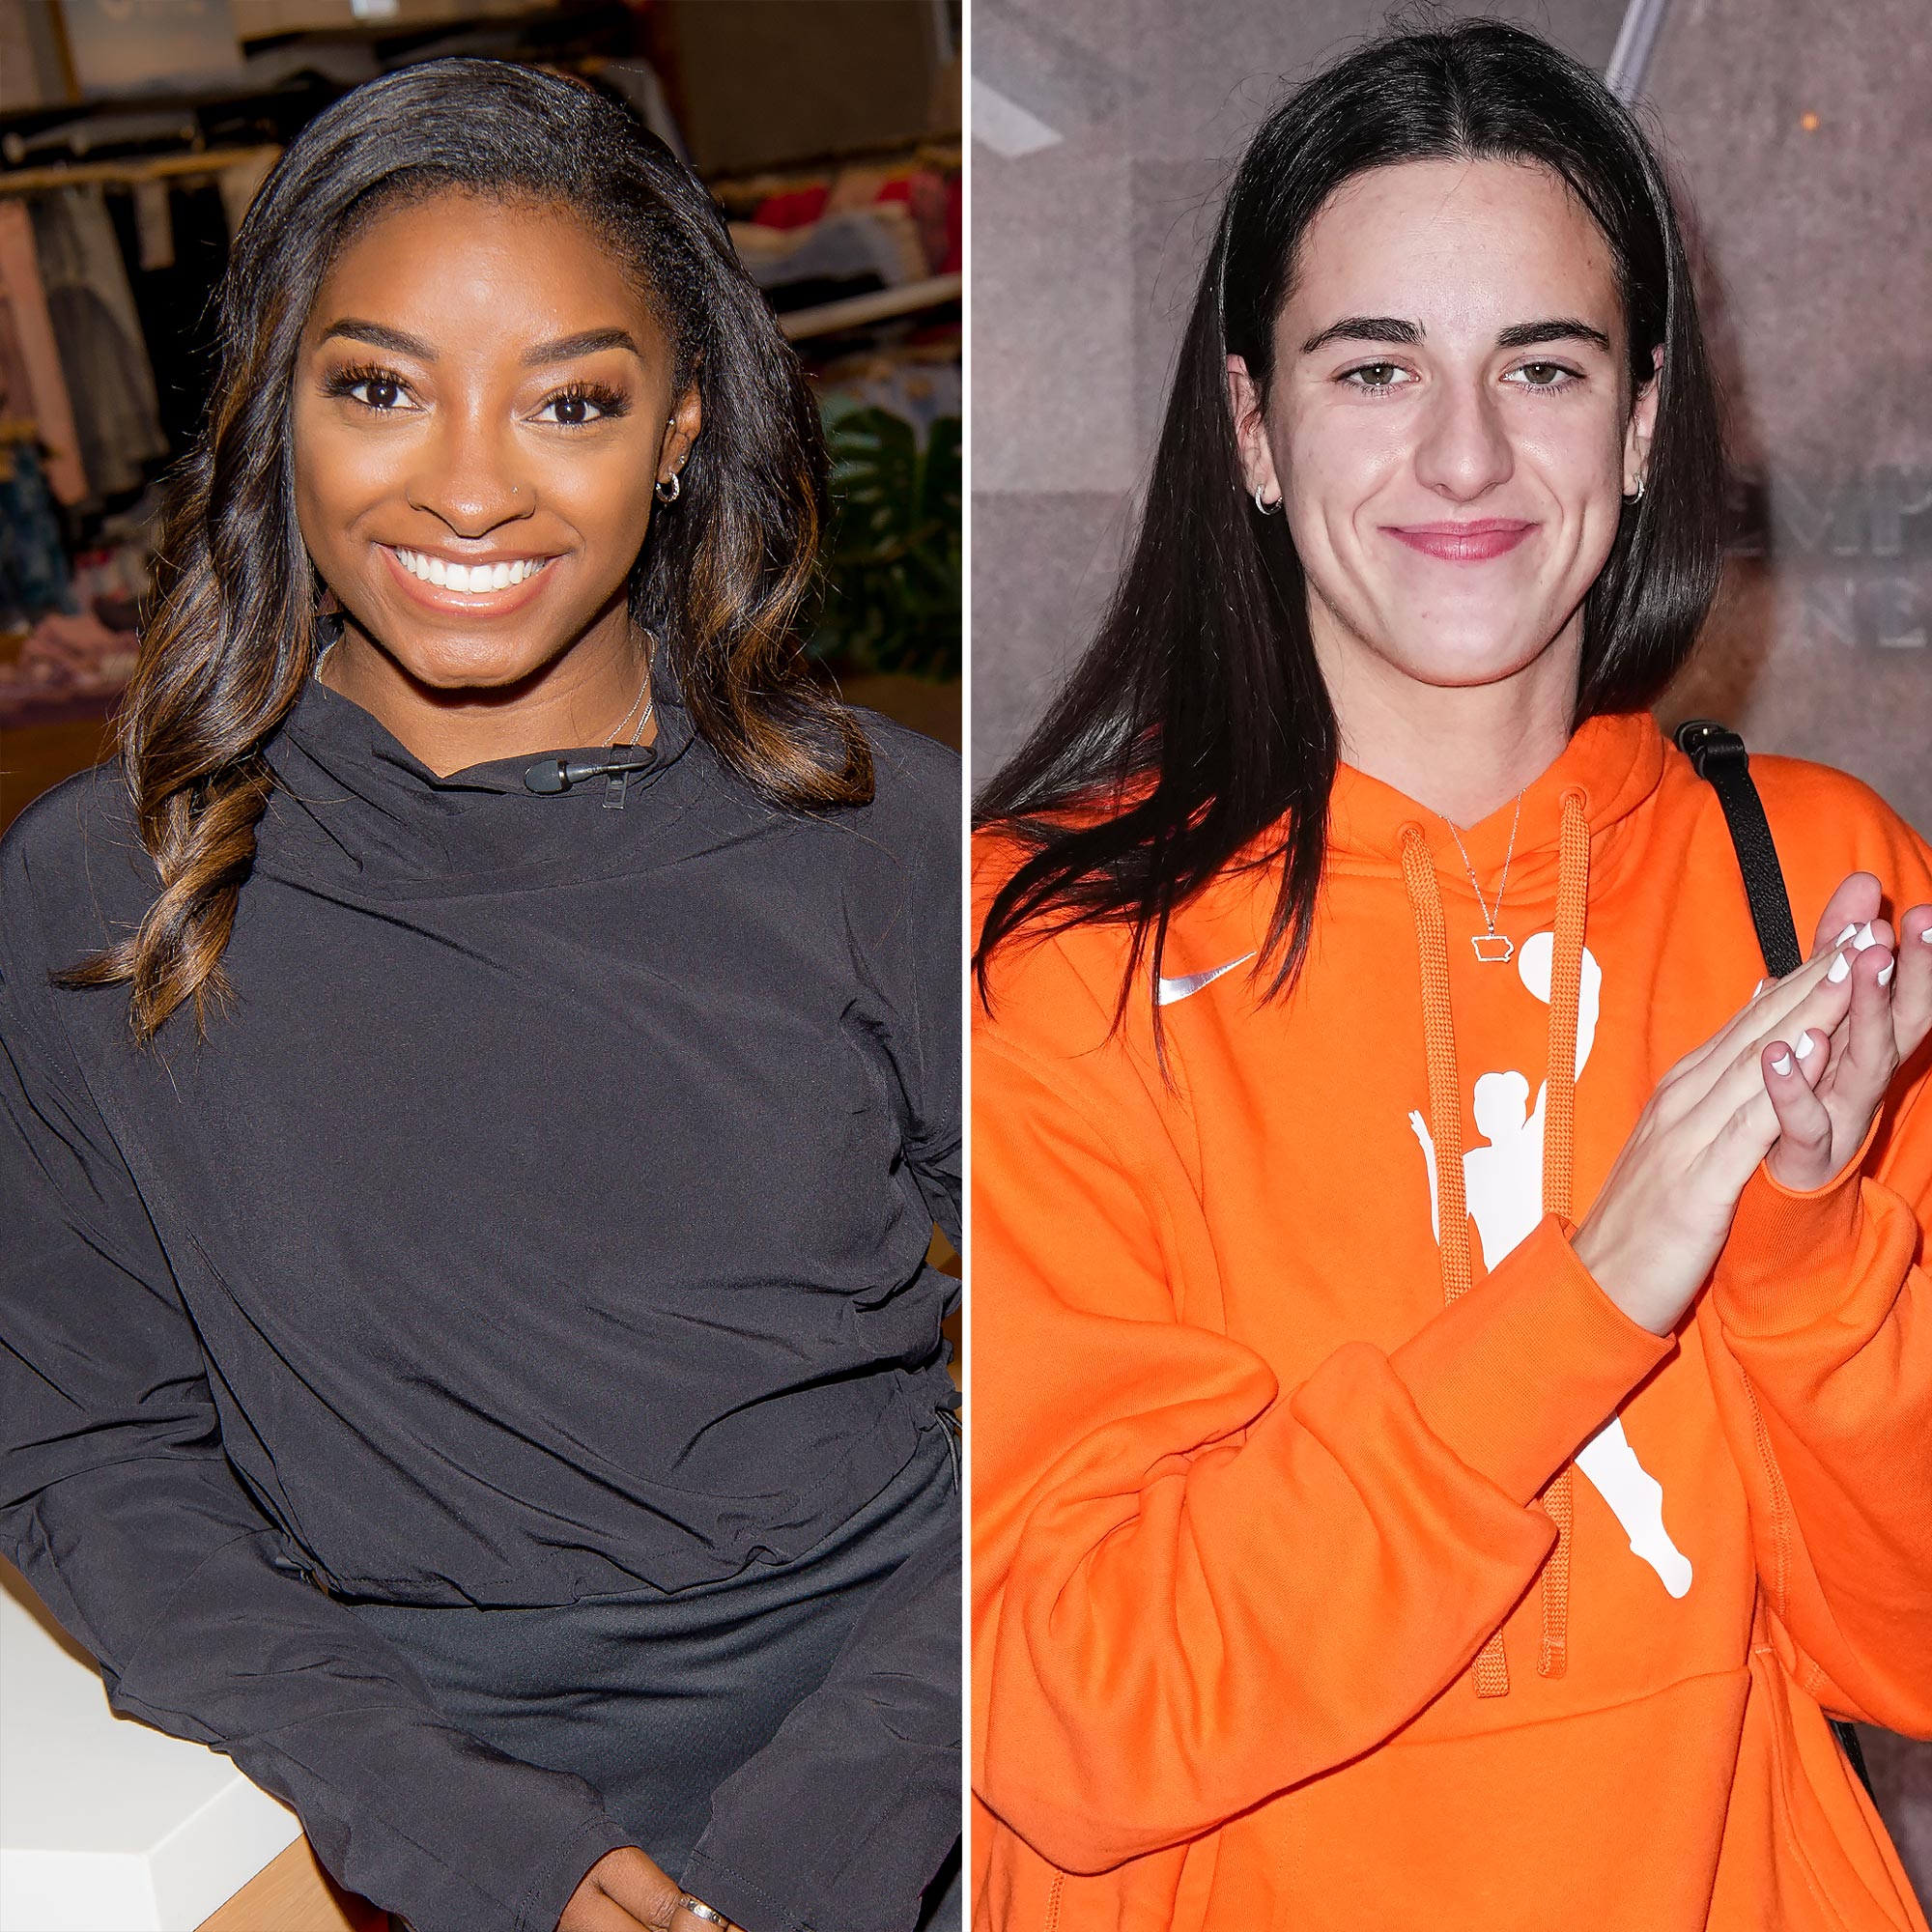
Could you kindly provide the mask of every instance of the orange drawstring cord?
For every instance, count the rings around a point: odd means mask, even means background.
[[[1551,974],[1542,1205],[1546,1212],[1568,1218],[1574,1203],[1575,1096],[1581,970],[1589,885],[1590,837],[1583,793],[1575,786],[1565,792],[1561,804],[1559,881]],[[1568,1660],[1568,1616],[1574,1500],[1572,1464],[1566,1463],[1540,1498],[1558,1530],[1557,1543],[1541,1577],[1542,1634],[1537,1670],[1546,1678],[1565,1675]]]
[[[1462,1092],[1449,993],[1446,933],[1433,857],[1421,828],[1412,824],[1402,829],[1402,860],[1420,952],[1431,1131],[1435,1151],[1440,1264],[1445,1307],[1470,1289],[1472,1275],[1463,1165]],[[1496,1629],[1484,1643],[1472,1665],[1474,1689],[1479,1697],[1508,1694],[1509,1685],[1502,1629]]]
[[[1433,857],[1420,825],[1409,824],[1402,831],[1402,860],[1420,956],[1431,1129],[1435,1151],[1441,1275],[1446,1307],[1470,1288],[1472,1272],[1463,1161],[1463,1103],[1449,990],[1446,932]],[[1574,1194],[1575,1077],[1590,851],[1583,793],[1574,787],[1563,795],[1558,896],[1553,947],[1544,1161],[1544,1210],[1568,1216]],[[1539,1498],[1557,1528],[1558,1540],[1540,1580],[1543,1630],[1537,1669],[1544,1676],[1560,1676],[1567,1669],[1570,1547],[1573,1505],[1570,1466],[1565,1464]],[[1479,1696],[1507,1695],[1510,1687],[1501,1627],[1488,1637],[1471,1665],[1474,1690]]]
[[[1405,826],[1402,837],[1404,871],[1409,895],[1420,954],[1431,1131],[1435,1143],[1439,1207],[1441,1270],[1446,1306],[1469,1289],[1472,1279],[1463,1156],[1463,1109],[1450,998],[1445,926],[1433,858],[1420,827]]]

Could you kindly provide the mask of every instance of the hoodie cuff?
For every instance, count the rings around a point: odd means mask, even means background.
[[[1884,1117],[1879,1108],[1858,1151],[1832,1180],[1817,1188],[1800,1191],[1781,1184],[1761,1162],[1741,1193],[1732,1227],[1714,1272],[1712,1292],[1725,1326],[1738,1335],[1767,1335],[1799,1329],[1816,1321],[1842,1299],[1861,1247],[1864,1212],[1862,1170]]]
[[[1574,1253],[1574,1224],[1548,1213],[1538,1225],[1490,1274],[1431,1321],[1391,1357],[1432,1431],[1463,1461],[1526,1508],[1576,1450],[1612,1415],[1633,1389],[1676,1350],[1674,1335],[1657,1336],[1637,1323],[1613,1303]]]
[[[554,1932],[563,1911],[589,1870],[611,1851],[637,1846],[637,1835],[604,1815],[587,1821],[534,1870],[516,1904],[515,1922],[519,1932]]]
[[[692,1854],[685,1866],[681,1881],[684,1890],[750,1932],[808,1932],[789,1906],[765,1887],[698,1851]]]
[[[688,1890],[750,1932],[908,1932],[919,1914],[922,1895],[959,1834],[961,1764],[958,1745],[920,1745],[897,1735],[891,1714],[866,1711],[854,1699],[835,1697],[829,1709],[813,1710],[810,1698],[797,1709],[812,1718],[811,1734],[786,1747],[782,1729],[776,1749],[753,1759],[714,1793],[711,1821],[684,1865],[681,1881]]]

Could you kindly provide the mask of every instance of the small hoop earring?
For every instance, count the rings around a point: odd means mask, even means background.
[[[674,470],[668,477],[660,478],[655,487],[655,494],[660,502],[668,505],[676,501],[681,494],[681,473]]]
[[[1645,478],[1640,474],[1637,480],[1634,492],[1624,497],[1622,500],[1627,503],[1634,504],[1640,502],[1643,497],[1645,490]]]
[[[1278,497],[1271,503],[1264,499],[1262,486],[1257,486],[1251,494],[1257,512],[1264,516],[1280,512],[1282,500]]]
[[[311,668],[311,676],[318,675],[326,660],[342,637],[345,621],[343,612],[337,607],[325,610],[318,610],[315,619],[316,655]]]

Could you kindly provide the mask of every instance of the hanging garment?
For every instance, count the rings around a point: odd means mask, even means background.
[[[731,237],[743,263],[777,309],[783,311],[919,280],[927,270],[917,226],[903,205],[889,203],[829,216],[806,228],[771,229],[754,224],[732,224]]]
[[[212,179],[168,185],[165,203],[170,253],[166,262],[149,266],[150,219],[141,210],[140,193],[109,195],[107,204],[153,371],[162,431],[172,455],[181,456],[192,443],[204,418],[218,361],[218,328],[213,297],[228,261],[230,234],[222,190]]]
[[[137,267],[145,270],[167,269],[175,263],[175,248],[168,184],[161,180],[156,179],[135,183],[130,191],[138,236]]]
[[[223,169],[216,179],[225,209],[230,236],[237,234],[247,210],[279,156],[279,149],[264,148]]]
[[[32,375],[21,345],[19,327],[13,305],[4,287],[0,287],[0,418],[33,422]]]
[[[72,592],[58,523],[34,443],[24,440],[7,445],[5,474],[0,474],[0,627],[13,628],[51,611],[72,613],[79,609]]]
[[[169,453],[160,421],[154,379],[134,301],[100,185],[92,182],[34,198],[32,217],[42,277],[73,408],[83,462],[94,493],[103,497],[138,490],[145,478],[144,465]]]
[[[38,263],[32,220],[24,203],[12,198],[0,200],[0,290],[10,310],[14,338],[26,382],[26,397],[10,400],[10,411],[34,417],[44,453],[46,483],[56,500],[72,505],[88,497],[89,487],[65,375]]]

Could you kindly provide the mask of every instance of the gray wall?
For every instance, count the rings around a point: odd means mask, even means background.
[[[1673,716],[1705,711],[1738,721],[1751,742],[1848,768],[1870,781],[1923,833],[1932,827],[1932,17],[1921,0],[1861,0],[1830,10],[1820,0],[1677,0],[1655,53],[1647,87],[1698,229],[1703,293],[1729,401],[1733,461],[1751,481],[1757,554],[1734,557],[1727,595],[1699,656],[1672,695]]]
[[[1860,773],[1923,831],[1932,826],[1932,21],[1922,0],[1675,0],[1652,51],[1643,93],[1693,215],[1707,304],[1755,533],[1732,562],[1724,599],[1699,657],[1663,707],[1667,720],[1707,712],[1737,724],[1753,746],[1819,759]],[[1028,130],[1012,107],[1059,137],[1026,154],[976,141],[973,156],[973,699],[975,773],[983,779],[1030,724],[1091,627],[1115,572],[1219,185],[1281,87],[1365,31],[1381,10],[1343,0],[973,0],[976,124],[1012,150]],[[1932,1899],[1932,1749],[1868,1733],[1867,1749],[1884,1806],[1921,1894]],[[1481,7],[1536,27],[1602,70],[1623,24],[1623,0]]]

